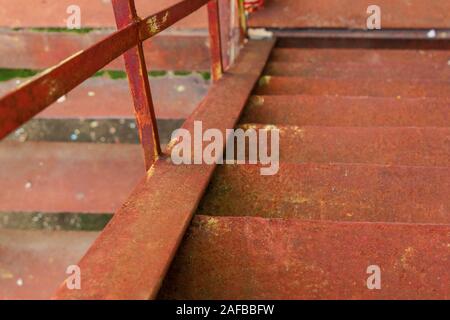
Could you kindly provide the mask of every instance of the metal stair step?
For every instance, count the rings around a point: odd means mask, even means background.
[[[405,99],[370,97],[344,97],[301,95],[287,96],[253,96],[250,100],[241,119],[241,123],[253,123],[302,126],[344,126],[367,127],[371,126],[380,127],[388,126],[399,127],[409,126],[414,127],[448,127],[450,123],[450,99],[442,98],[403,98]]]
[[[450,295],[448,264],[450,255],[450,225],[425,225],[362,223],[309,222],[290,219],[237,218],[197,216],[186,236],[162,288],[159,297],[165,299],[344,299],[448,299]],[[381,290],[369,290],[367,284],[367,268],[374,265],[381,268]]]
[[[315,162],[320,163],[360,163],[390,165],[423,166],[439,166],[446,167],[450,166],[450,128],[446,127],[440,128],[427,127],[423,128],[415,127],[337,127],[307,126],[303,127],[293,126],[282,126],[255,124],[243,124],[239,127],[244,129],[265,130],[269,131],[275,129],[279,129],[280,161],[284,162],[301,163]],[[246,151],[250,150],[247,145]],[[270,153],[270,143],[268,149]]]
[[[374,81],[370,79],[321,79],[298,77],[265,76],[261,78],[259,85],[255,90],[254,94],[261,95],[290,95],[305,94],[327,96],[359,96],[382,97],[393,97],[404,98],[409,97],[413,98],[434,97],[439,97],[446,98],[450,97],[449,81],[416,80],[412,79],[396,80],[387,79],[383,81]]]
[[[413,167],[344,164],[297,164],[281,163],[278,174],[270,177],[260,175],[260,165],[226,165],[218,168],[198,209],[198,214],[221,216],[256,216],[268,218],[296,218],[304,220],[314,220],[421,223],[450,224],[450,167]]]
[[[321,79],[346,79],[350,80],[359,79],[369,79],[375,81],[413,79],[443,81],[448,81],[450,78],[450,67],[447,62],[438,65],[428,64],[410,65],[412,64],[384,65],[384,64],[372,66],[368,65],[355,64],[350,62],[344,63],[323,64],[298,62],[270,62],[264,71],[265,75],[272,76],[284,76],[308,78]]]
[[[66,271],[69,266],[76,265],[98,235],[98,232],[78,232],[31,230],[12,230],[2,229],[0,233],[0,299],[30,300],[51,299],[59,285],[69,276]]]
[[[2,191],[0,195],[0,213],[14,212],[67,213],[113,213],[120,207],[134,188],[145,174],[142,151],[140,145],[114,144],[73,143],[29,142],[23,143],[7,141],[0,144],[0,182]]]

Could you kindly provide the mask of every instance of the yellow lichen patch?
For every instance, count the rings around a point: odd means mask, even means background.
[[[271,80],[271,76],[264,76],[260,78],[259,83],[258,81],[259,86],[265,86],[269,84]]]
[[[159,24],[158,23],[158,18],[156,15],[151,17],[147,19],[147,26],[148,24],[150,34],[153,35],[159,32],[160,28]]]
[[[14,275],[10,272],[9,271],[4,269],[0,269],[0,279],[5,280],[14,278]]]
[[[219,221],[217,218],[209,217],[208,218],[204,220],[202,219],[199,226],[200,228],[213,235],[218,235],[218,231]]]
[[[406,248],[403,255],[402,255],[400,260],[402,265],[404,268],[408,267],[409,261],[414,255],[414,248],[410,247]]]
[[[277,126],[273,125],[266,125],[265,127],[264,125],[264,130],[269,131],[275,130],[279,130]]]
[[[310,199],[303,197],[289,197],[287,200],[292,203],[297,204],[302,204],[306,203],[310,201]]]
[[[252,129],[256,130],[257,129],[257,125],[253,124],[244,124],[240,125],[240,128],[244,130],[244,131]]]
[[[147,172],[147,178],[150,178],[154,175],[155,171],[155,165],[152,165],[148,171]]]
[[[260,96],[252,96],[249,101],[249,104],[252,106],[259,106],[257,107],[264,105],[265,100],[264,97]]]

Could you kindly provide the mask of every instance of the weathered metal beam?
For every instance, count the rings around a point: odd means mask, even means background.
[[[148,74],[142,43],[139,41],[135,47],[127,51],[124,55],[125,62],[131,94],[133,98],[137,126],[141,142],[144,151],[145,167],[148,171],[161,153],[161,149],[154,107],[151,91],[149,83]],[[139,20],[137,15],[134,0],[113,0],[112,4],[116,18],[117,26],[119,30]]]
[[[156,296],[167,271],[215,168],[215,165],[173,165],[169,158],[161,158],[154,165],[142,182],[135,190],[126,203],[117,213],[81,261],[80,266],[83,271],[83,286],[81,290],[68,290],[63,283],[55,297],[59,299],[148,299]],[[214,128],[224,131],[234,127],[274,45],[274,41],[248,42],[235,63],[216,85],[212,87],[208,95],[198,108],[185,123],[183,127],[193,134],[194,121],[202,121],[204,130]]]
[[[209,42],[211,55],[212,67],[212,78],[214,82],[218,81],[221,77],[223,73],[224,69],[223,61],[222,56],[222,40],[220,19],[219,6],[218,0],[213,0],[208,3],[209,36]]]
[[[37,114],[59,98],[70,91],[96,72],[119,56],[138,42],[137,25],[133,24],[122,30],[109,36],[105,39],[86,50],[78,53],[56,66],[46,70],[35,79],[22,85],[19,88],[0,99],[0,139],[4,137]]]
[[[161,32],[207,3],[209,0],[185,0],[178,2],[170,7],[143,20],[134,22],[121,30],[116,32],[88,49],[78,53],[56,66],[46,70],[37,78],[23,85],[13,92],[0,99],[0,139],[4,137],[25,122],[54,102],[63,95],[70,91],[96,72],[137,44]]]

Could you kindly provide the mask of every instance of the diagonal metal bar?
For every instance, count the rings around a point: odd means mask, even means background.
[[[175,165],[167,158],[160,157],[123,207],[119,210],[79,264],[82,271],[83,282],[81,290],[69,290],[66,285],[62,284],[56,296],[57,299],[144,299],[155,298],[174,256],[194,213],[215,169],[215,165]],[[274,40],[266,41],[249,42],[243,50],[236,62],[222,78],[219,84],[213,85],[208,95],[182,127],[193,135],[195,121],[202,121],[203,129],[215,128],[225,133],[226,129],[234,128],[249,97],[262,72],[274,44]]]
[[[147,71],[142,43],[140,40],[135,47],[127,51],[124,55],[125,64],[130,88],[134,103],[135,113],[140,139],[144,150],[144,154],[146,170],[149,170],[161,153],[160,141],[150,86]],[[139,20],[136,12],[134,0],[112,0],[118,30],[124,28],[128,25]]]
[[[183,0],[143,20],[136,21],[113,34],[84,51],[79,52],[44,72],[34,79],[24,84],[12,92],[0,99],[0,140],[19,127],[59,98],[76,87],[99,70],[139,43],[161,32],[206,4],[210,0]]]

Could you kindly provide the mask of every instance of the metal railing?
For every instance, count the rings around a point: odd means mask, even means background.
[[[148,170],[161,153],[154,107],[147,72],[142,43],[146,40],[158,34],[205,5],[207,5],[208,13],[211,57],[212,61],[212,77],[215,82],[220,78],[223,71],[221,28],[219,10],[219,0],[186,0],[180,1],[166,9],[143,19],[139,18],[136,11],[134,0],[112,0],[118,31],[87,49],[77,53],[53,67],[46,70],[34,79],[24,84],[0,99],[0,139],[4,138],[43,110],[86,80],[118,57],[124,55],[131,93],[133,98],[137,124],[144,152],[146,169]],[[245,35],[245,25],[243,0],[235,0],[240,11],[240,20],[241,34]]]

